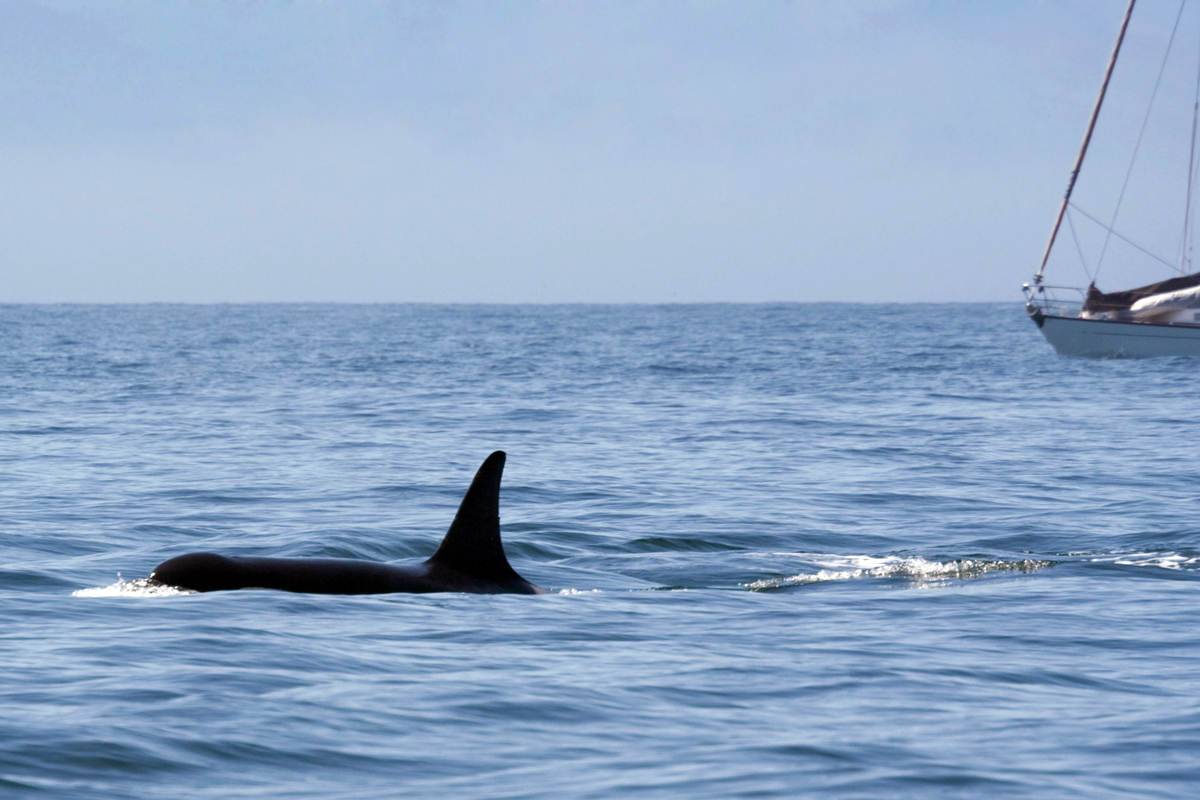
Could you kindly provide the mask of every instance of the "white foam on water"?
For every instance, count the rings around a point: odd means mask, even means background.
[[[193,594],[192,591],[162,584],[147,578],[132,580],[125,580],[119,578],[117,582],[108,586],[84,589],[73,592],[71,596],[80,597],[160,597]]]
[[[1147,567],[1176,570],[1193,569],[1200,568],[1200,556],[1186,556],[1182,554],[1170,552],[1141,552],[1139,553],[1129,553],[1095,557],[1089,560],[1094,562],[1114,564],[1128,566]]]
[[[784,555],[800,557],[823,568],[814,573],[804,573],[785,578],[764,579],[745,585],[753,592],[802,585],[860,578],[909,578],[913,583],[922,585],[954,579],[976,578],[993,572],[1030,572],[1054,565],[1051,561],[1027,559],[1018,561],[960,559],[948,561],[938,561],[917,557],[851,555],[847,556],[839,555],[789,553]]]

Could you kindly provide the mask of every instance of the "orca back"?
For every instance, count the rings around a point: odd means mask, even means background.
[[[434,555],[421,565],[396,565],[347,559],[228,557],[212,553],[194,553],[172,558],[159,565],[149,577],[161,583],[202,592],[248,588],[267,588],[287,591],[335,594],[418,593],[452,591],[459,592],[540,594],[545,591],[521,578],[511,567],[501,545],[499,522],[499,490],[506,454],[497,450],[484,461],[471,484],[446,535]]]

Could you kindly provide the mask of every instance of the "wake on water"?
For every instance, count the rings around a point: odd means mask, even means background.
[[[819,568],[814,572],[799,573],[788,577],[762,579],[744,585],[750,591],[767,591],[814,584],[863,578],[892,578],[907,579],[911,585],[934,586],[957,580],[979,578],[996,573],[1032,573],[1070,561],[1181,571],[1200,569],[1200,556],[1171,552],[1134,552],[1110,554],[1075,554],[1055,560],[1045,559],[998,560],[974,559],[931,560],[918,556],[884,556],[801,553],[779,553],[775,555],[798,558]]]
[[[77,597],[163,597],[193,594],[197,593],[192,591],[162,584],[148,578],[129,580],[119,578],[116,582],[108,586],[82,589],[72,592],[72,596]]]
[[[758,580],[745,586],[752,591],[766,591],[810,584],[864,578],[905,578],[916,584],[927,585],[958,579],[978,578],[994,572],[1014,572],[1029,573],[1052,566],[1057,562],[1047,560],[1029,559],[1016,561],[959,559],[947,561],[935,561],[916,556],[888,556],[812,554],[804,553],[782,553],[777,555],[800,558],[819,567],[818,572],[797,574],[789,577]]]

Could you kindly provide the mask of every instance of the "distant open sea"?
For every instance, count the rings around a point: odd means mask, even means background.
[[[1200,778],[1200,360],[1074,361],[1057,357],[1016,303],[989,305],[712,305],[614,306],[262,305],[0,306],[0,797],[7,798],[731,798],[1196,798]],[[478,464],[495,449],[509,453],[500,506],[506,549],[517,572],[554,592],[545,596],[401,595],[342,597],[261,591],[155,596],[134,583],[167,557],[201,549],[245,555],[423,559],[437,546]]]

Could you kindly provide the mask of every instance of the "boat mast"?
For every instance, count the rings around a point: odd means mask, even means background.
[[[1048,243],[1035,278],[1035,284],[1041,284],[1044,270],[1057,236],[1094,130],[1130,19],[1136,0],[1130,0],[1105,73],[1104,78],[1075,163],[1070,176],[1066,192],[1056,217]]]
[[[1192,242],[1191,210],[1196,173],[1195,172],[1197,133],[1197,128],[1200,121],[1200,63],[1198,63],[1195,96],[1193,111],[1193,119],[1187,188],[1187,198],[1185,206],[1184,228],[1179,271],[1182,276],[1190,270]]]

